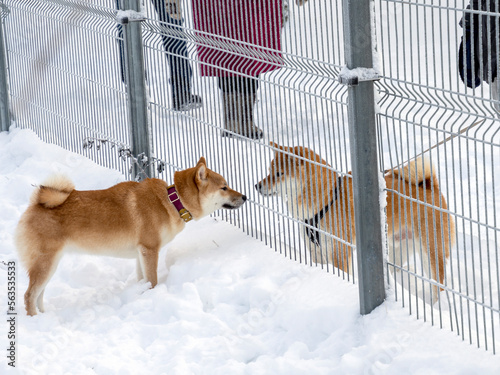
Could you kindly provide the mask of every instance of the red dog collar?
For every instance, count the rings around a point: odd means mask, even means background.
[[[181,202],[174,185],[171,185],[167,187],[167,192],[169,201],[171,202],[178,211],[180,215],[180,217],[185,221],[183,222],[188,222],[192,220],[192,216],[188,210],[184,208],[184,207]]]

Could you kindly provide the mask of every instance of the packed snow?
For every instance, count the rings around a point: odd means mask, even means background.
[[[288,374],[499,374],[500,360],[489,352],[468,345],[452,332],[435,327],[412,316],[394,300],[393,290],[389,289],[386,302],[369,315],[360,316],[357,287],[317,267],[311,267],[289,260],[225,222],[211,217],[187,224],[187,228],[162,250],[158,270],[160,283],[152,290],[147,283],[136,281],[134,260],[68,254],[63,258],[45,293],[46,312],[33,317],[26,316],[22,298],[28,282],[24,268],[17,262],[17,368],[13,369],[6,365],[6,355],[2,356],[2,373],[43,374]],[[72,179],[78,189],[98,189],[110,186],[123,180],[121,173],[100,167],[84,157],[43,142],[31,131],[12,128],[10,133],[0,133],[0,192],[2,197],[0,215],[0,261],[18,260],[13,243],[13,235],[18,219],[27,206],[33,187],[53,172],[64,173]],[[5,317],[0,325],[3,334],[2,347],[6,348],[7,323]],[[0,300],[6,310],[7,290],[0,288]],[[3,265],[0,275],[5,286],[7,274]]]

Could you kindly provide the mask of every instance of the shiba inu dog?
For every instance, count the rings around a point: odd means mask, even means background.
[[[228,187],[224,177],[206,168],[206,160],[202,157],[194,168],[176,172],[174,176],[174,185],[169,186],[161,179],[147,179],[141,182],[123,182],[105,190],[77,191],[70,180],[63,177],[54,177],[36,189],[32,196],[30,205],[21,218],[16,230],[15,240],[20,258],[27,270],[30,283],[25,294],[25,305],[28,315],[36,315],[36,308],[43,312],[43,296],[45,288],[63,254],[68,251],[82,251],[93,254],[136,259],[138,280],[145,278],[154,287],[157,283],[157,269],[159,250],[179,233],[190,219],[197,220],[212,213],[218,209],[237,209],[247,200],[246,196]]]
[[[351,244],[355,244],[355,228],[352,180],[348,174],[343,176],[328,169],[329,165],[317,154],[305,147],[283,147],[271,142],[272,146],[278,149],[271,163],[268,176],[254,186],[261,195],[277,195],[286,200],[288,209],[293,217],[305,222],[308,245],[312,261],[323,263],[327,262],[344,271],[352,273],[352,248]],[[411,162],[402,168],[386,171],[385,180],[387,191],[387,215],[389,260],[401,268],[408,260],[408,255],[417,253],[422,261],[424,271],[440,284],[444,281],[446,260],[449,256],[450,247],[454,245],[455,229],[453,219],[447,211],[447,204],[439,188],[438,180],[428,159],[421,158]]]

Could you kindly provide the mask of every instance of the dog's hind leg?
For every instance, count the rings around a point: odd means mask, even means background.
[[[37,301],[39,296],[41,292],[40,289],[41,289],[37,284],[37,283],[34,278],[30,277],[30,280],[28,288],[24,296],[25,304],[26,311],[29,316],[33,316],[37,314],[36,307]]]
[[[28,315],[32,316],[36,315],[37,305],[41,312],[44,312],[43,295],[46,286],[56,269],[60,258],[57,254],[49,255],[45,252],[41,252],[42,254],[38,258],[33,260],[31,267],[28,271],[29,279],[29,285],[24,297],[26,310]]]
[[[144,279],[143,265],[141,264],[141,260],[139,256],[136,260],[136,268],[137,280],[140,281],[143,279]]]
[[[430,272],[432,279],[439,283],[440,285],[444,285],[445,281],[445,258],[444,254],[440,253],[440,250],[438,246],[438,252],[436,255],[436,250],[433,245],[429,256],[430,264]],[[433,285],[433,294],[432,303],[435,304],[438,300],[440,292],[445,290],[440,286]]]
[[[38,308],[41,313],[44,313],[45,311],[43,299],[45,289],[44,287],[40,293],[37,299],[36,303]]]
[[[157,285],[157,272],[159,249],[157,248],[153,248],[147,247],[143,245],[139,245],[139,257],[142,268],[146,281],[151,283],[152,288]]]

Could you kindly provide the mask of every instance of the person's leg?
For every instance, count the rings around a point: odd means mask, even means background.
[[[241,76],[236,76],[232,77],[219,77],[218,82],[222,95],[223,100],[224,120],[224,128],[232,132],[237,133],[252,139],[259,139],[263,137],[263,131],[254,125],[253,111],[258,87],[258,80],[254,78],[250,78]],[[222,136],[232,136],[227,132],[223,132]]]
[[[169,64],[170,70],[170,81],[172,89],[172,94],[173,106],[175,110],[186,110],[202,107],[202,99],[198,96],[191,93],[192,68],[188,59],[187,43],[183,35],[182,25],[183,21],[180,6],[180,1],[176,0],[151,0],[154,6],[160,21],[164,23],[167,30],[162,35],[162,40]]]

